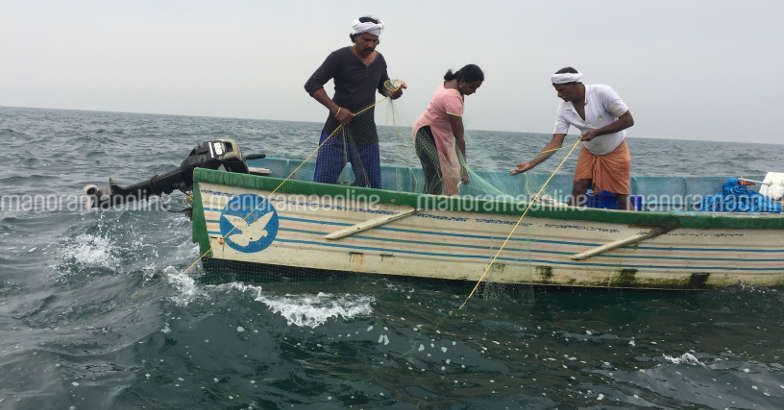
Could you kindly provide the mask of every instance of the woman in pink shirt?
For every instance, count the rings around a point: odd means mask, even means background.
[[[481,85],[484,79],[483,71],[475,64],[470,64],[453,73],[450,69],[444,76],[444,81],[439,86],[425,110],[414,125],[414,142],[417,154],[422,164],[425,177],[425,193],[432,194],[455,195],[459,194],[459,182],[468,183],[468,175],[461,165],[459,154],[464,162],[466,153],[462,117],[464,106],[464,96],[473,94]]]

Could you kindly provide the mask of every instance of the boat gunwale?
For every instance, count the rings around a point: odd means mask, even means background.
[[[196,168],[193,175],[194,185],[194,203],[198,203],[199,210],[194,217],[194,224],[204,224],[203,217],[200,222],[195,219],[202,213],[198,182],[202,182],[263,191],[271,191],[277,188],[278,193],[300,195],[342,196],[346,198],[376,195],[379,204],[417,207],[424,211],[441,210],[453,212],[466,212],[479,214],[520,216],[527,205],[527,202],[520,201],[465,197],[452,197],[333,184],[326,184],[308,181],[288,180],[282,186],[278,187],[284,179],[272,177],[244,174],[200,168]],[[673,226],[680,228],[707,229],[747,229],[784,230],[784,215],[707,213],[689,213],[638,211],[626,211],[590,208],[533,206],[527,216],[565,221],[574,221],[597,222],[646,227]],[[438,208],[428,206],[439,204]]]

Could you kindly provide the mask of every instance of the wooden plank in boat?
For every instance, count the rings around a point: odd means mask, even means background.
[[[414,208],[394,214],[368,220],[358,224],[333,232],[325,236],[325,239],[332,240],[338,240],[361,232],[366,231],[385,224],[413,215],[417,213],[419,210]]]

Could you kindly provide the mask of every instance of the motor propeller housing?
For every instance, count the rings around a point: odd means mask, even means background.
[[[191,150],[187,157],[183,160],[179,167],[137,183],[127,186],[121,186],[109,177],[109,190],[105,194],[95,183],[84,186],[84,192],[91,200],[92,207],[107,207],[135,200],[139,200],[170,193],[176,189],[186,193],[191,191],[193,184],[192,175],[195,168],[223,169],[229,172],[248,173],[248,167],[245,161],[249,159],[264,158],[265,154],[255,154],[243,157],[238,144],[233,139],[216,139],[202,142]]]

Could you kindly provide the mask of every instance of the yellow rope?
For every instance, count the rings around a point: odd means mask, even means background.
[[[527,215],[532,206],[540,197],[552,179],[579,145],[582,140],[578,139],[567,154],[553,171],[533,198],[529,200],[525,210],[513,227],[500,247],[486,267],[483,273],[471,291],[457,310],[462,310],[474,295],[488,274],[493,265],[508,243],[514,233],[522,221]]]
[[[458,308],[457,311],[461,310],[466,306],[468,302],[474,295],[488,274],[493,265],[508,243],[514,233],[529,211],[533,203],[537,201],[552,179],[563,166],[574,151],[579,145],[581,141],[579,137],[567,154],[553,171],[533,198],[529,199],[527,206],[523,213],[518,220],[486,267],[483,273],[463,302]],[[456,311],[450,309],[447,316],[442,317],[436,324],[434,328],[438,330],[446,319],[453,316]],[[406,355],[414,350],[413,345]],[[555,151],[566,147],[562,147],[557,149],[547,151]]]
[[[280,182],[280,184],[268,195],[273,195],[281,187],[303,166],[316,154],[317,154],[321,147],[328,141],[340,130],[344,127],[344,124],[339,124],[328,136],[323,142],[318,145],[316,149],[306,156],[302,161],[295,169],[291,171],[289,175]],[[355,114],[355,116],[361,115],[389,98],[390,97],[385,97],[380,99],[374,103],[362,109]]]
[[[269,195],[273,195],[303,166],[317,153],[324,144],[328,141],[340,130],[344,127],[344,124],[339,124],[315,149],[303,159],[301,163],[291,171]],[[388,80],[383,84],[389,95],[396,92],[401,88],[402,84],[399,80]],[[185,269],[184,274],[188,274],[207,254],[211,252],[211,247],[202,253]],[[385,97],[366,107],[355,113],[355,116],[361,115],[391,97]],[[231,230],[221,237],[224,241],[237,227],[233,226]],[[254,209],[247,213],[243,220],[246,221],[253,213],[256,210]]]
[[[544,150],[540,151],[539,155],[551,152],[555,152],[568,147],[564,146],[561,146],[561,147]]]
[[[183,272],[183,274],[187,274],[211,251],[211,248],[208,248],[208,249],[197,257]]]

